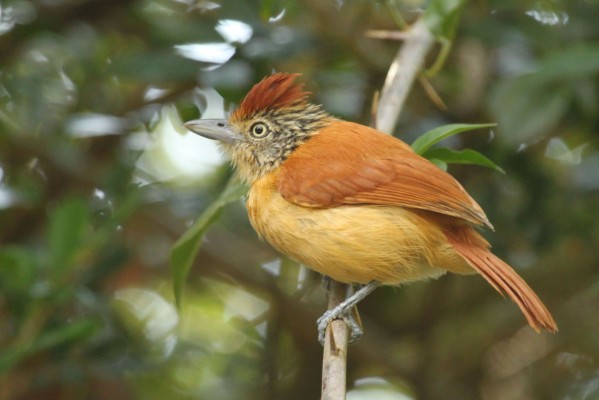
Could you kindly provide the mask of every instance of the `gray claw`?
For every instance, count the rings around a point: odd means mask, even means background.
[[[317,321],[318,333],[318,339],[322,346],[323,344],[324,346],[326,330],[331,321],[335,318],[330,311],[326,311]]]
[[[325,336],[327,327],[332,320],[342,318],[350,330],[350,344],[356,341],[361,337],[363,333],[357,312],[355,318],[351,311],[357,304],[357,303],[382,284],[376,281],[371,281],[341,303],[332,309],[326,312],[317,320],[318,332],[318,337],[321,344],[324,344]],[[358,321],[354,319],[358,317]]]
[[[334,310],[329,310],[322,315],[317,321],[318,333],[318,339],[322,346],[323,344],[324,346],[326,330],[329,324],[334,320],[339,318],[343,320],[346,324],[349,329],[350,333],[349,343],[354,343],[358,341],[361,337],[363,335],[363,331],[360,325],[353,316],[351,311],[344,313],[339,316],[332,312]]]

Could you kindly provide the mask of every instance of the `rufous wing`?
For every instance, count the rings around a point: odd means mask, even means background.
[[[450,216],[472,224],[492,227],[481,208],[452,176],[417,154],[404,142],[370,128],[349,122],[335,121],[296,149],[280,168],[277,179],[277,189],[286,200],[302,206],[325,208],[353,204],[389,205],[422,210],[438,214],[428,214],[427,219],[433,219],[443,229],[450,245],[472,268],[483,276],[498,292],[509,297],[517,304],[532,327],[536,330],[545,329],[555,333],[557,327],[551,315],[536,294],[510,266],[490,252],[488,243],[467,223],[457,223]]]
[[[278,190],[286,200],[303,206],[324,208],[347,204],[391,205],[430,211],[459,218],[474,224],[492,227],[482,209],[453,177],[413,151],[407,144],[395,138],[359,124],[336,120],[298,148],[281,166],[278,179]]]

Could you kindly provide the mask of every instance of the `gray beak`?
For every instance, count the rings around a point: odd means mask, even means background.
[[[239,140],[240,136],[232,132],[227,121],[223,119],[200,119],[187,122],[184,125],[187,129],[206,138],[220,141],[226,143],[233,143]]]

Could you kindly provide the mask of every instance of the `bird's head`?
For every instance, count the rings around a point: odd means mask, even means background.
[[[299,74],[276,73],[265,78],[251,89],[238,107],[227,120],[214,120],[203,119],[190,121],[184,124],[189,130],[202,136],[220,141],[221,147],[234,164],[243,180],[252,183],[276,169],[296,148],[331,122],[332,118],[320,106],[306,102],[309,92],[304,92],[302,84],[295,83],[295,79]]]

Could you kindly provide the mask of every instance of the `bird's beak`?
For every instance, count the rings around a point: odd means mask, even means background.
[[[227,120],[221,119],[201,119],[197,120],[193,120],[185,123],[184,126],[191,131],[204,137],[207,138],[220,141],[226,143],[233,143],[239,140],[240,136],[236,134],[231,130]]]

